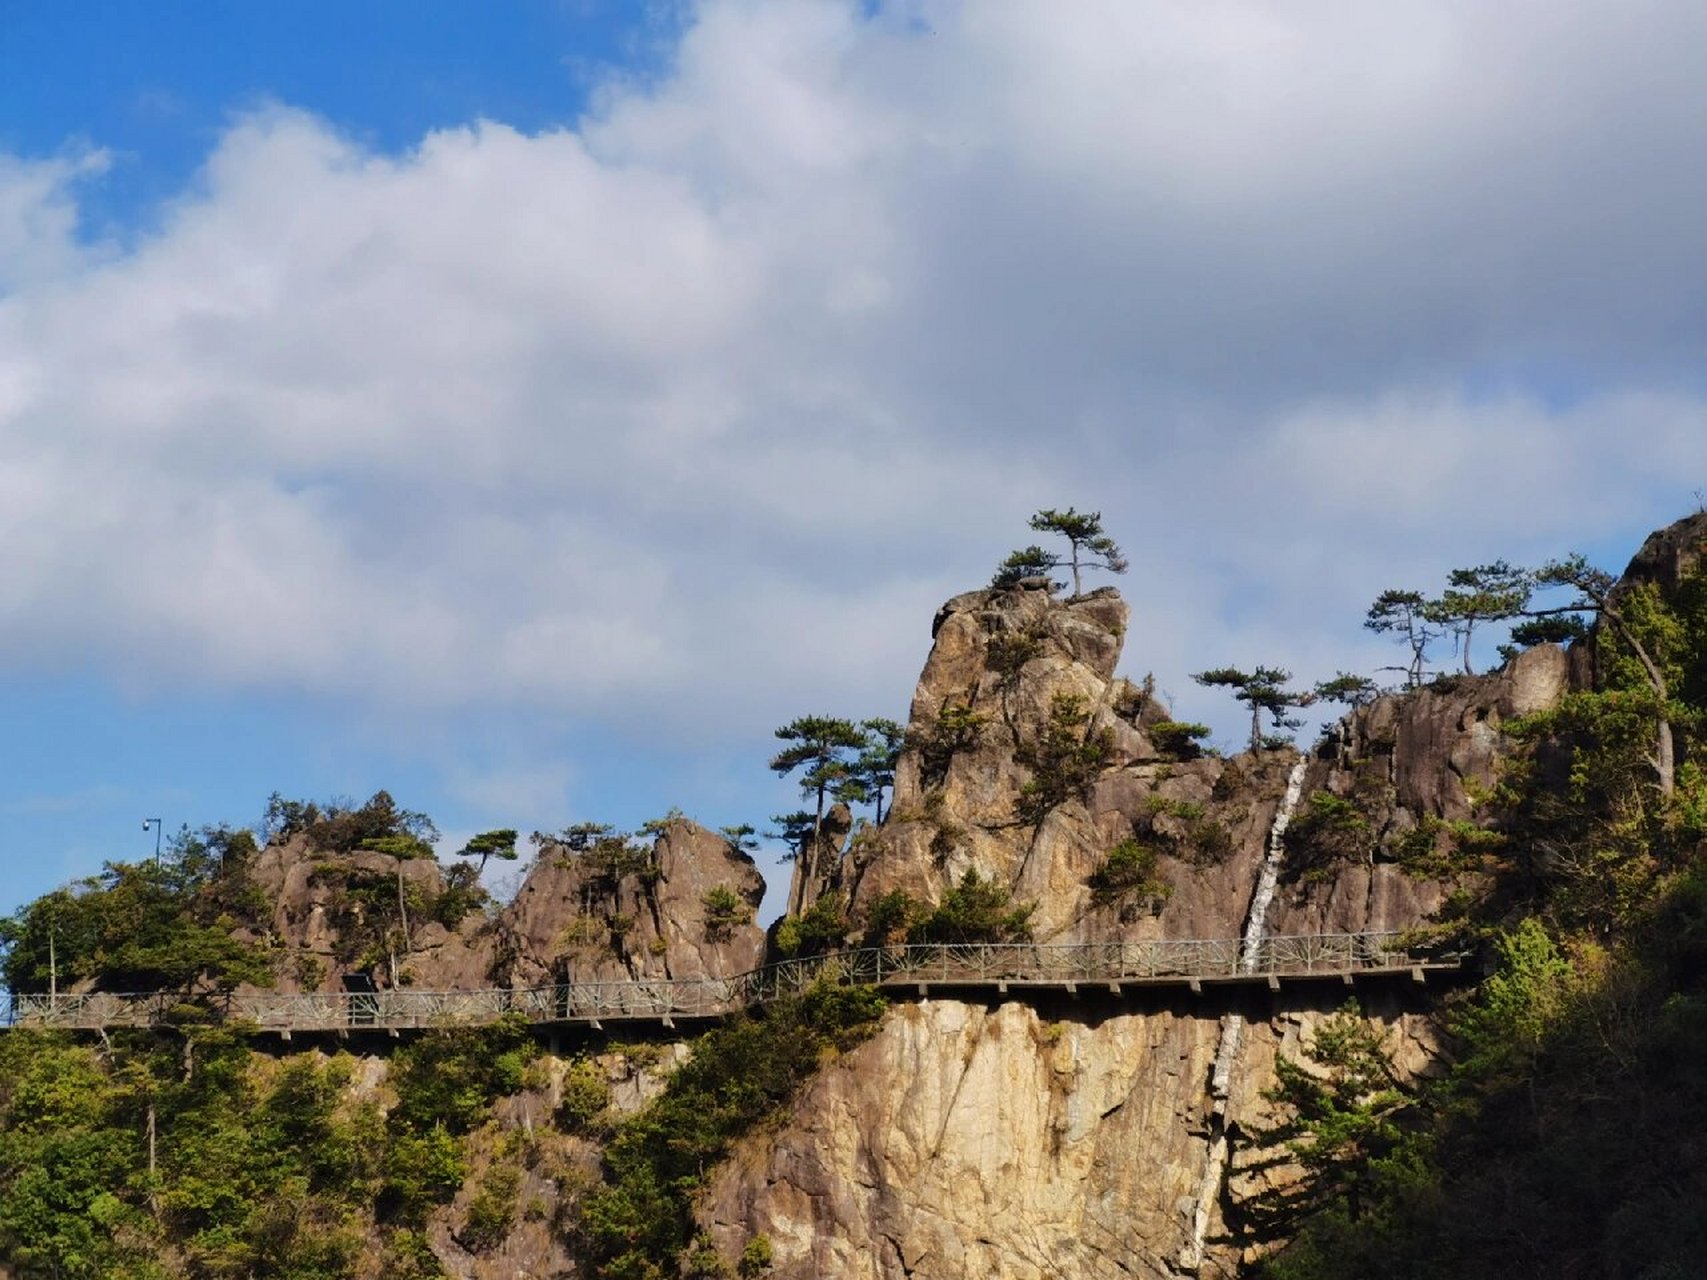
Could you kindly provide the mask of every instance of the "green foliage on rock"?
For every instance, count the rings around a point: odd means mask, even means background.
[[[596,1063],[585,1057],[578,1057],[571,1062],[564,1076],[561,1087],[561,1099],[555,1114],[557,1126],[569,1133],[583,1135],[596,1132],[610,1105],[611,1089],[607,1075]]]
[[[520,1168],[510,1163],[493,1163],[481,1177],[474,1195],[469,1202],[459,1240],[468,1251],[478,1254],[488,1252],[500,1244],[515,1226],[518,1210],[518,1200],[523,1174]]]
[[[1357,1194],[1321,1196],[1296,1240],[1266,1265],[1266,1275],[1289,1280],[1373,1274],[1398,1280],[1452,1280],[1465,1275],[1666,1277],[1696,1275],[1707,1244],[1707,1146],[1707,923],[1707,787],[1702,780],[1707,724],[1707,586],[1699,567],[1669,591],[1649,582],[1621,589],[1574,557],[1543,570],[1542,581],[1571,586],[1604,624],[1594,634],[1599,680],[1593,689],[1572,691],[1551,709],[1504,724],[1517,746],[1478,823],[1421,823],[1399,839],[1400,860],[1477,872],[1457,901],[1460,925],[1489,939],[1496,968],[1475,994],[1450,1009],[1451,1055],[1444,1072],[1420,1085],[1403,1121],[1367,1159],[1334,1159],[1331,1141],[1320,1145],[1328,1178],[1356,1176]],[[1291,1097],[1295,1122],[1308,1125],[1309,1097]]]
[[[1207,725],[1193,722],[1179,722],[1169,720],[1156,722],[1145,727],[1146,731],[1159,754],[1173,761],[1187,761],[1199,758],[1203,754],[1202,740],[1210,736],[1211,730]]]
[[[847,902],[838,891],[821,896],[799,916],[786,916],[779,920],[774,930],[774,943],[778,953],[789,958],[814,956],[838,949],[844,945],[851,926],[847,916]]]
[[[1171,893],[1171,887],[1157,875],[1157,850],[1129,836],[1109,850],[1089,878],[1093,903],[1106,905],[1138,898],[1164,898]]]
[[[1402,1082],[1387,1049],[1385,1031],[1365,1018],[1354,1000],[1318,1027],[1305,1046],[1302,1061],[1282,1056],[1276,1062],[1277,1082],[1264,1096],[1283,1110],[1283,1121],[1252,1136],[1253,1145],[1285,1154],[1270,1156],[1273,1163],[1289,1158],[1301,1171],[1301,1177],[1262,1196],[1244,1208],[1248,1223],[1264,1233],[1296,1222],[1298,1215],[1331,1205],[1353,1223],[1363,1216],[1368,1191],[1382,1165],[1398,1148],[1414,1118],[1412,1089]]]
[[[1353,799],[1325,791],[1317,791],[1310,794],[1300,812],[1293,817],[1285,832],[1286,866],[1290,874],[1307,881],[1324,881],[1332,878],[1343,863],[1372,860],[1373,834],[1370,821]]]
[[[705,934],[708,940],[717,941],[726,940],[735,929],[751,922],[753,915],[752,908],[729,886],[720,884],[707,891],[702,898]]]
[[[1093,729],[1091,713],[1081,696],[1057,693],[1052,699],[1049,719],[1038,736],[1018,745],[1013,758],[1032,772],[1022,787],[1016,803],[1016,816],[1026,825],[1037,825],[1062,802],[1082,798],[1107,765],[1113,750],[1113,736],[1111,728]]]
[[[929,908],[904,890],[894,889],[881,895],[871,902],[865,913],[862,943],[866,946],[886,946],[903,942],[909,933],[929,912]]]
[[[958,753],[976,748],[990,719],[987,715],[972,710],[968,704],[948,701],[939,711],[934,721],[923,732],[913,733],[906,744],[919,755],[921,787],[928,788],[941,784],[946,777],[952,759]]]
[[[743,1280],[755,1280],[771,1268],[773,1261],[773,1250],[768,1236],[761,1234],[755,1236],[745,1244],[737,1264],[737,1275]]]
[[[676,1275],[679,1260],[694,1240],[693,1197],[736,1139],[779,1112],[817,1070],[826,1055],[850,1048],[873,1030],[886,1002],[872,989],[824,984],[713,1029],[695,1042],[691,1058],[672,1075],[664,1093],[620,1125],[605,1150],[603,1182],[582,1198],[575,1230],[588,1275],[603,1280],[661,1280]]]
[[[974,869],[968,869],[957,884],[946,892],[940,902],[910,930],[909,940],[916,943],[934,944],[1007,943],[1028,941],[1031,935],[1029,920],[1035,908],[1033,903],[1013,904],[1011,892],[994,881],[985,879]]]

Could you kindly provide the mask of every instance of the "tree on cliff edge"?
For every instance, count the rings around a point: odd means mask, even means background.
[[[1437,627],[1429,603],[1420,592],[1390,588],[1380,594],[1368,610],[1364,624],[1366,628],[1379,634],[1394,634],[1410,649],[1410,661],[1405,668],[1382,668],[1382,670],[1404,670],[1407,689],[1421,686],[1428,645],[1442,634]]]
[[[868,736],[850,720],[806,715],[774,731],[776,737],[791,744],[769,761],[770,769],[783,776],[805,767],[799,779],[802,793],[815,797],[812,839],[797,862],[794,891],[788,908],[795,915],[804,907],[804,896],[814,874],[828,795],[855,774],[855,766],[849,755],[869,747]]]
[[[1028,523],[1033,530],[1065,537],[1068,542],[1068,553],[1064,556],[1034,545],[1014,552],[1001,565],[992,581],[994,587],[1012,587],[1024,578],[1043,574],[1064,566],[1071,569],[1074,598],[1082,595],[1082,571],[1093,567],[1117,574],[1124,574],[1130,566],[1115,542],[1103,530],[1100,512],[1079,513],[1070,507],[1064,511],[1045,509],[1034,514]]]
[[[1676,752],[1672,719],[1672,690],[1652,636],[1645,645],[1637,616],[1647,599],[1639,587],[1622,597],[1616,580],[1610,573],[1592,566],[1578,553],[1564,559],[1549,562],[1535,572],[1534,581],[1541,587],[1563,587],[1576,592],[1576,598],[1567,604],[1551,608],[1524,608],[1524,616],[1536,620],[1568,618],[1587,613],[1598,617],[1633,657],[1653,702],[1655,741],[1650,761],[1660,793],[1669,799],[1676,789]]]
[[[1259,666],[1248,672],[1229,667],[1214,669],[1194,674],[1191,678],[1205,686],[1229,687],[1234,690],[1234,696],[1251,708],[1250,748],[1254,753],[1267,745],[1285,745],[1285,738],[1274,744],[1262,734],[1261,715],[1265,710],[1271,715],[1276,732],[1298,728],[1302,721],[1288,714],[1293,709],[1312,705],[1316,700],[1316,694],[1285,689],[1292,673],[1282,669]]]
[[[1471,655],[1471,635],[1479,622],[1498,622],[1520,615],[1526,607],[1535,585],[1531,573],[1499,559],[1491,564],[1451,570],[1447,588],[1439,598],[1425,604],[1427,619],[1443,625],[1453,634],[1460,648],[1464,674],[1473,674]]]

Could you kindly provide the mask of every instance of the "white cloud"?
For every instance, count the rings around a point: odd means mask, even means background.
[[[94,161],[0,163],[0,603],[0,653],[16,664],[102,664],[134,679],[302,689],[414,706],[521,705],[592,717],[639,735],[769,725],[804,706],[898,711],[939,599],[982,578],[1040,505],[1100,506],[1134,557],[1132,665],[1176,687],[1207,662],[1278,658],[1320,675],[1368,648],[1355,629],[1369,595],[1392,581],[1436,579],[1446,564],[1642,533],[1707,480],[1707,410],[1696,365],[1706,334],[1706,85],[1691,70],[1707,12],[1661,3],[1617,11],[1456,2],[1417,6],[905,3],[866,18],[855,4],[708,0],[657,83],[607,85],[597,118],[531,137],[490,121],[433,134],[407,155],[374,155],[302,111],[274,107],[236,123],[153,235],[122,254],[75,243],[75,185]]]

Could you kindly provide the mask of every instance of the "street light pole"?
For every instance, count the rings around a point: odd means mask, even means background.
[[[145,833],[151,825],[156,833],[156,847],[154,855],[154,865],[158,868],[161,849],[162,820],[157,817],[144,819],[143,826]]]

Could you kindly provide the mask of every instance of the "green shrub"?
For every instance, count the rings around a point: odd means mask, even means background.
[[[1167,758],[1178,761],[1192,760],[1202,756],[1201,740],[1207,738],[1211,731],[1207,725],[1191,722],[1160,721],[1147,727],[1147,732],[1157,751]]]
[[[1091,715],[1082,696],[1058,693],[1052,700],[1049,720],[1038,737],[1021,744],[1014,752],[1015,761],[1031,769],[1031,776],[1022,787],[1016,805],[1016,816],[1026,825],[1037,825],[1058,805],[1083,795],[1106,766],[1113,749],[1112,729],[1090,730]]]
[[[770,1269],[773,1262],[773,1250],[768,1236],[760,1234],[751,1238],[744,1246],[737,1265],[737,1274],[744,1280],[754,1280]]]
[[[989,638],[986,650],[986,665],[997,674],[1002,685],[1011,690],[1024,666],[1041,653],[1043,637],[1039,630],[998,631]]]
[[[1353,800],[1325,791],[1316,791],[1309,796],[1302,812],[1293,818],[1285,833],[1288,869],[1294,875],[1307,881],[1318,881],[1331,877],[1340,863],[1372,855],[1371,823]]]
[[[818,955],[838,949],[844,945],[851,926],[847,918],[845,900],[838,891],[821,896],[799,917],[785,917],[778,923],[775,934],[775,945],[778,952],[785,957],[802,957]]]
[[[920,764],[920,784],[925,789],[940,785],[946,777],[951,760],[955,754],[975,747],[979,743],[989,716],[974,712],[966,703],[948,703],[940,711],[934,723],[922,732],[909,734],[906,745],[918,753]]]
[[[491,900],[490,895],[479,883],[479,872],[472,863],[457,863],[447,868],[444,873],[446,888],[427,905],[427,914],[447,929],[455,931],[468,915],[479,911]]]
[[[928,913],[928,909],[904,890],[894,889],[880,896],[872,902],[866,912],[862,942],[866,946],[880,946],[893,944],[904,940],[909,930]]]
[[[514,1164],[496,1163],[487,1170],[468,1206],[460,1241],[467,1250],[477,1254],[487,1252],[501,1244],[515,1225],[522,1171]]]
[[[416,1229],[398,1229],[389,1233],[386,1242],[383,1271],[386,1280],[442,1280],[445,1274],[424,1231]]]
[[[1140,897],[1166,897],[1172,889],[1156,875],[1157,855],[1156,849],[1129,837],[1111,848],[1089,878],[1093,902],[1104,905]]]
[[[568,1133],[585,1134],[595,1131],[610,1102],[610,1085],[603,1070],[587,1058],[577,1058],[570,1065],[563,1079],[561,1100],[555,1114],[557,1126]]]
[[[992,881],[982,879],[976,869],[967,869],[959,884],[948,891],[934,909],[911,930],[910,940],[916,943],[1001,943],[1027,941],[1030,937],[1029,919],[1036,904],[1012,905],[1011,892]]]
[[[752,908],[728,885],[719,884],[703,894],[702,903],[705,913],[705,933],[708,940],[717,941],[726,940],[736,928],[746,925],[752,920]]]

